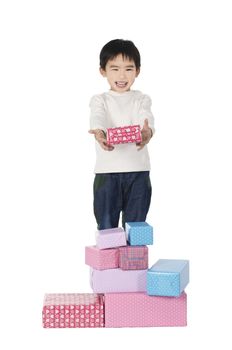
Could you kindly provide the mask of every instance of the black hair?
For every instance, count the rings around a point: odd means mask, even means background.
[[[123,58],[127,58],[130,60],[134,61],[137,70],[139,69],[141,64],[140,59],[140,54],[138,50],[132,41],[128,40],[119,39],[115,39],[105,44],[100,53],[100,66],[104,71],[108,61],[113,59],[120,54],[122,54]]]

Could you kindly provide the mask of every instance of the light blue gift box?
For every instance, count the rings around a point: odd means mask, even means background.
[[[159,259],[147,272],[147,295],[164,296],[173,296],[177,297],[182,293],[189,282],[189,260],[181,260]]]
[[[134,246],[137,245],[152,245],[153,243],[153,227],[148,224],[149,223],[143,222],[128,222],[125,224],[125,228],[127,239],[130,245]]]

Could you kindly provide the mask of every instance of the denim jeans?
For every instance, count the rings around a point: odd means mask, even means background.
[[[125,222],[146,221],[146,217],[149,209],[151,198],[152,189],[150,180],[149,171],[143,171],[141,172],[113,173],[108,173],[96,174],[94,181],[94,213],[99,230],[117,227],[119,226],[120,213],[122,213],[122,225],[125,229]]]

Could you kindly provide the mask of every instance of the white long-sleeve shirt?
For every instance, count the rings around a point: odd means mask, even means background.
[[[123,93],[119,93],[111,90],[105,93],[93,96],[90,102],[90,107],[91,111],[90,116],[90,129],[100,129],[106,132],[106,128],[119,127],[139,124],[142,130],[144,124],[144,120],[148,119],[149,126],[154,133],[154,118],[151,111],[151,100],[149,96],[143,94],[139,91],[131,90]],[[150,161],[147,146],[140,150],[139,151],[134,143],[124,144],[119,144],[115,146],[113,151],[107,151],[102,148],[96,140],[96,156],[95,173],[129,172],[138,171],[146,171],[150,170]]]

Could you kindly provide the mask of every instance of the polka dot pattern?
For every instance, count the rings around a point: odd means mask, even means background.
[[[147,295],[166,296],[179,296],[187,285],[189,281],[189,262],[186,260],[161,259],[159,259],[147,272]]]
[[[89,247],[85,247],[85,263],[90,266],[96,269],[100,270],[118,268],[119,266],[119,253],[118,248],[104,249],[100,249],[95,246],[87,246]]]
[[[180,297],[167,297],[149,296],[145,293],[107,293],[105,296],[105,327],[148,327],[171,326],[187,326],[187,296],[184,292]]]
[[[148,270],[147,279],[147,294],[149,295],[166,296],[176,296],[180,295],[180,283],[179,274],[173,273],[153,273],[149,271]]]
[[[127,238],[130,245],[152,245],[153,243],[153,227],[148,224],[149,223],[143,222],[127,222],[125,226]]]

